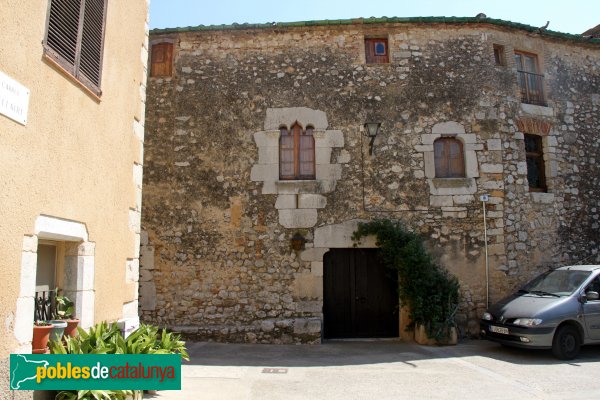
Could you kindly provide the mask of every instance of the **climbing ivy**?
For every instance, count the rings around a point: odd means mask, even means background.
[[[410,317],[414,324],[424,325],[428,335],[437,340],[443,340],[448,339],[451,326],[455,326],[454,315],[458,305],[459,295],[459,284],[457,278],[436,263],[425,248],[421,237],[402,226],[400,222],[386,219],[380,219],[368,222],[359,223],[357,230],[353,233],[352,240],[357,242],[364,236],[375,235],[377,239],[376,243],[380,250],[380,255],[385,266],[398,271],[398,292],[401,303],[409,307]]]

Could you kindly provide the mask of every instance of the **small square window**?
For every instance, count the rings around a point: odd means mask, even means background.
[[[493,45],[494,58],[495,64],[499,66],[504,66],[506,65],[505,58],[504,54],[505,54],[504,46],[496,44]]]
[[[388,44],[387,38],[365,38],[365,55],[367,64],[382,64],[389,63]]]

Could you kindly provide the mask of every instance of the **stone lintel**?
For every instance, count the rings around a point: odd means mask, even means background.
[[[431,195],[461,195],[474,194],[477,190],[475,179],[471,178],[436,178],[432,179],[428,179]]]
[[[323,257],[326,252],[329,251],[329,248],[315,247],[311,248],[309,248],[300,253],[300,259],[304,261],[318,262],[322,262],[323,261]]]
[[[340,224],[328,225],[321,227],[315,229],[314,238],[314,243],[315,247],[330,248],[352,248],[355,243],[351,240],[352,235],[357,229],[359,220],[351,220]],[[376,241],[375,237],[363,237],[360,242],[356,243],[358,248],[376,248],[375,241]]]
[[[316,194],[299,194],[298,197],[298,202],[297,207],[301,209],[307,209],[314,208],[318,209],[325,208],[327,204],[327,198],[324,196]]]
[[[297,196],[293,194],[282,194],[278,196],[275,204],[275,208],[278,209],[296,209],[297,207]]]
[[[321,185],[319,181],[315,180],[276,180],[275,183],[277,193],[282,194],[313,194],[321,192]]]
[[[521,111],[527,114],[539,116],[552,117],[554,116],[554,112],[553,108],[544,106],[535,105],[531,104],[521,103]]]
[[[279,223],[286,228],[310,228],[316,225],[318,219],[317,210],[315,209],[297,209],[293,210],[289,209],[283,209],[279,211]]]

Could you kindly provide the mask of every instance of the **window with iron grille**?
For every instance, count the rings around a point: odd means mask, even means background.
[[[151,56],[151,60],[150,77],[168,77],[172,75],[173,53],[173,43],[169,42],[152,43]]]
[[[285,180],[298,180],[307,179],[305,180],[315,179],[315,144],[313,134],[313,128],[309,125],[305,130],[296,122],[289,130],[284,126],[280,128],[279,155],[280,179]]]
[[[517,70],[517,78],[521,93],[521,101],[524,103],[545,106],[544,87],[544,76],[540,72],[537,55],[533,54],[515,51],[514,57]]]
[[[443,137],[434,141],[435,178],[465,178],[465,167],[462,142],[454,137]]]
[[[86,87],[93,91],[97,95],[102,94],[100,89],[106,9],[107,0],[50,0],[49,6],[46,35],[44,41],[44,54],[54,61]]]
[[[388,41],[387,38],[365,38],[365,48],[366,64],[376,64],[389,63]]]
[[[528,134],[524,134],[525,146],[526,154],[527,174],[529,185],[529,190],[537,192],[546,192],[546,185],[544,161],[543,152],[542,137],[537,135]]]

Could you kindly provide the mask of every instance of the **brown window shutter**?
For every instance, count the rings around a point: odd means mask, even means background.
[[[279,157],[280,179],[285,180],[315,179],[315,143],[313,135],[313,128],[309,126],[305,131],[299,124],[295,123],[288,132],[286,127],[280,128]]]
[[[100,89],[106,9],[107,0],[50,0],[46,37],[44,43],[44,49],[45,55],[52,59],[83,84],[99,95]]]
[[[150,76],[154,77],[167,76],[172,76],[173,52],[173,43],[157,43],[152,45],[151,65],[151,69]]]
[[[85,0],[85,4],[81,45],[81,51],[79,67],[80,72],[96,86],[99,87],[100,83],[104,30],[105,0]]]
[[[306,131],[302,132],[300,136],[298,157],[299,159],[299,169],[298,174],[301,179],[315,179],[315,152],[314,139],[311,128],[307,128]]]
[[[61,1],[53,0],[50,5],[46,44],[51,51],[51,54],[56,61],[71,73],[75,73],[74,67],[76,63],[76,59],[78,48],[79,26],[81,4],[81,0],[67,1]]]
[[[280,179],[294,179],[294,138],[292,134],[285,128],[280,128],[280,149],[279,153],[280,163]]]
[[[389,63],[389,53],[388,42],[387,38],[365,38],[365,48],[366,64],[380,64]]]
[[[458,139],[450,137],[437,139],[434,143],[435,174],[436,178],[458,178],[465,177],[465,167],[462,143]]]

